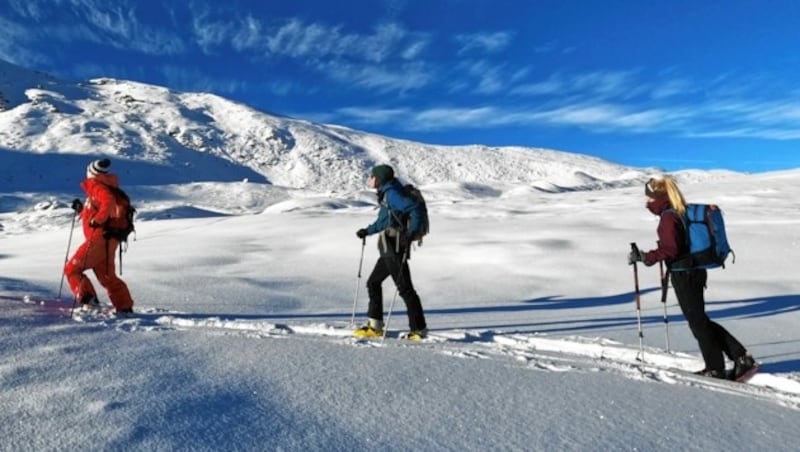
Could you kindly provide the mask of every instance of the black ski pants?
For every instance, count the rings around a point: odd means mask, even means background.
[[[693,269],[695,270],[671,272],[671,276],[674,290],[683,314],[688,322],[690,329],[697,341],[707,370],[725,370],[725,364],[723,353],[731,360],[738,358],[747,352],[739,341],[720,325],[712,321],[705,312],[704,292],[707,280],[707,271],[703,269]]]
[[[368,317],[372,319],[383,320],[383,304],[382,283],[387,277],[391,276],[397,288],[399,294],[405,303],[407,310],[410,330],[419,331],[427,327],[420,299],[413,286],[408,262],[403,260],[401,255],[385,255],[380,257],[367,281],[367,286],[369,297]]]

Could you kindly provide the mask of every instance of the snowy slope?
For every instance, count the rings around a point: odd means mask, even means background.
[[[0,143],[4,160],[15,160],[15,167],[4,167],[0,180],[30,177],[43,180],[49,173],[43,168],[37,172],[24,171],[31,166],[41,167],[35,155],[58,153],[60,166],[79,167],[87,155],[109,154],[127,163],[127,182],[134,185],[218,181],[249,180],[321,192],[349,192],[363,188],[364,174],[377,163],[392,163],[406,179],[420,185],[455,181],[479,183],[499,182],[553,185],[557,188],[594,187],[607,182],[636,177],[638,171],[586,156],[541,149],[493,148],[484,146],[448,147],[426,145],[383,137],[335,126],[327,126],[264,113],[210,94],[173,92],[165,88],[128,81],[100,79],[74,84],[51,80],[43,86],[40,75],[6,68],[2,86],[12,87],[3,91],[15,99],[11,109],[0,114]]]
[[[267,209],[292,210],[323,205],[347,206],[374,202],[374,198],[363,191],[366,174],[377,163],[391,163],[403,179],[426,188],[426,196],[433,201],[452,202],[464,199],[516,196],[523,193],[606,189],[640,183],[657,170],[625,167],[584,155],[541,149],[475,146],[447,147],[398,140],[331,125],[324,125],[268,114],[210,94],[173,92],[166,88],[128,81],[101,79],[77,83],[63,82],[4,63],[4,92],[15,98],[14,107],[0,113],[0,183],[21,193],[0,198],[0,226],[7,232],[28,231],[39,223],[28,218],[47,217],[77,194],[77,187],[88,161],[103,155],[113,158],[114,168],[133,197],[142,219],[257,213]],[[709,178],[712,173],[702,172],[701,179]],[[219,196],[219,191],[232,193],[229,197]]]
[[[702,366],[696,344],[671,293],[665,306],[660,303],[658,267],[640,267],[644,355],[639,349],[631,267],[624,264],[630,241],[654,247],[656,218],[644,209],[642,182],[656,170],[623,167],[581,155],[539,149],[429,146],[271,115],[213,96],[107,79],[78,84],[36,82],[23,70],[14,83],[26,97],[0,115],[0,364],[0,450],[527,450],[795,450],[800,414],[800,295],[794,264],[800,259],[799,171],[749,175],[718,171],[685,171],[676,176],[690,201],[717,202],[722,206],[737,259],[728,269],[711,272],[707,294],[709,315],[734,333],[764,366],[748,386],[702,379],[686,373]],[[365,174],[374,162],[391,162],[402,176],[424,187],[432,219],[432,232],[410,262],[433,337],[423,343],[357,341],[350,337],[350,321],[363,322],[366,306],[365,282],[378,255],[372,238],[363,249],[354,232],[375,219],[375,196],[365,188]],[[61,265],[81,239],[69,206],[88,161],[107,154],[140,210],[136,239],[125,254],[123,275],[137,303],[135,318],[70,318],[71,299],[61,284]],[[403,302],[396,301],[389,326],[393,336],[408,327]],[[388,280],[384,285],[385,310],[395,290]],[[363,250],[363,275],[356,276]]]

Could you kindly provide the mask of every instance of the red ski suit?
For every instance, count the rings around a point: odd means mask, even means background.
[[[127,285],[115,273],[115,255],[119,242],[115,238],[103,238],[103,227],[110,218],[118,216],[116,199],[107,186],[118,187],[118,177],[113,174],[98,174],[83,181],[80,186],[87,195],[87,199],[80,214],[85,240],[65,265],[64,271],[73,294],[79,302],[89,297],[96,296],[96,292],[89,278],[83,273],[87,270],[92,269],[98,281],[106,289],[109,299],[116,310],[123,310],[133,308],[133,302]]]

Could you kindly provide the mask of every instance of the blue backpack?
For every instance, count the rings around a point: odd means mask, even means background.
[[[721,209],[717,206],[712,204],[687,204],[685,216],[681,217],[689,247],[689,255],[679,258],[672,264],[671,269],[677,271],[701,268],[706,269],[725,267],[725,261],[729,254],[733,254],[733,260],[735,264],[735,255],[728,241]]]

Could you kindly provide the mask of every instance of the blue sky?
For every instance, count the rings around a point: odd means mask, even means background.
[[[655,166],[670,170],[685,168],[726,168],[741,171],[762,171],[800,166],[800,1],[696,0],[650,1],[588,0],[344,0],[243,1],[171,0],[5,0],[0,6],[0,58],[67,79],[81,80],[101,76],[135,80],[180,90],[212,92],[268,111],[426,143],[456,144],[521,145],[583,153],[634,166]]]

